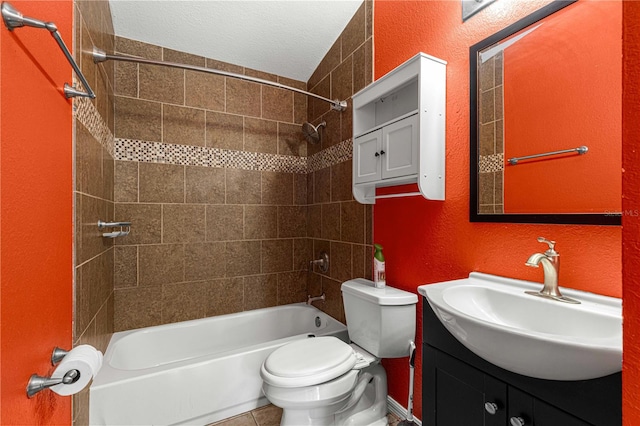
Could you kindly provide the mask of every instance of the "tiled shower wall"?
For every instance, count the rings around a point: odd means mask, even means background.
[[[371,238],[371,209],[354,202],[351,193],[351,109],[341,113],[296,93],[224,77],[149,65],[115,63],[115,218],[133,222],[131,235],[115,241],[115,330],[122,330],[303,301],[308,294],[327,293],[327,302],[315,304],[344,322],[339,283],[353,277],[370,276]],[[115,51],[153,59],[191,64],[245,74],[313,91],[329,98],[348,99],[372,80],[371,2],[366,2],[350,22],[307,84],[213,60],[117,37]],[[299,125],[306,120],[327,122],[321,145],[306,145]],[[307,274],[307,264],[321,249],[330,253],[332,267],[327,275]]]
[[[75,57],[90,85],[96,93],[96,99],[90,100],[77,98],[73,100],[75,123],[75,156],[74,213],[75,217],[74,312],[73,345],[89,344],[104,352],[113,331],[113,266],[114,257],[113,240],[103,238],[97,227],[98,220],[108,221],[113,217],[114,205],[114,189],[113,130],[114,119],[113,108],[113,65],[109,63],[95,65],[88,53],[94,45],[108,51],[113,48],[114,36],[108,0],[95,1],[76,1],[74,8],[74,47]],[[82,392],[73,396],[73,425],[88,425],[88,405],[89,391],[86,387]]]
[[[479,92],[479,191],[479,213],[503,213],[504,207],[503,182],[504,170],[504,120],[503,97],[503,52],[499,52],[480,65],[479,74]]]
[[[299,124],[306,116],[306,97],[292,92],[230,78],[156,66],[116,63],[116,157],[115,214],[118,219],[133,222],[131,235],[115,241],[115,329],[122,330],[304,301],[306,296],[306,267],[310,254],[306,233],[307,207],[307,178],[303,162],[306,151]],[[118,37],[115,51],[155,59],[210,67],[261,78],[304,89],[305,83]]]
[[[351,159],[352,141],[352,107],[351,96],[372,82],[373,72],[372,1],[366,0],[358,10],[313,74],[308,83],[308,90],[331,99],[348,100],[349,107],[345,112],[338,114],[329,110],[329,105],[311,99],[309,103],[308,120],[316,125],[323,121],[327,123],[321,144],[309,145],[309,155],[315,156],[336,149],[345,151],[349,154],[334,162],[328,167],[309,161],[308,218],[307,235],[311,241],[315,257],[321,250],[330,254],[330,271],[322,275],[316,270],[309,278],[309,291],[313,294],[326,293],[326,304],[314,303],[340,321],[345,322],[340,286],[343,281],[358,277],[371,278],[372,244],[372,205],[361,205],[352,198],[352,163]]]

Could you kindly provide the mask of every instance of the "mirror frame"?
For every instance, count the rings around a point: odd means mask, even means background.
[[[478,156],[479,147],[478,138],[478,68],[477,63],[478,53],[482,50],[493,45],[535,23],[574,3],[579,0],[556,0],[483,40],[471,46],[469,50],[470,80],[470,208],[470,222],[515,223],[577,224],[582,225],[621,225],[621,213],[548,214],[478,214],[479,183]]]

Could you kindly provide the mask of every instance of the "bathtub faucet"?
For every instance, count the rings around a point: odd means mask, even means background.
[[[328,254],[324,251],[322,251],[321,250],[319,259],[313,260],[310,261],[309,266],[309,272],[313,272],[314,268],[314,265],[317,265],[320,272],[325,273],[327,273],[329,269],[329,258]]]
[[[321,296],[311,297],[313,296],[309,295],[308,294],[307,305],[311,305],[314,301],[320,301],[320,300],[324,303],[326,299],[325,293],[323,292]]]

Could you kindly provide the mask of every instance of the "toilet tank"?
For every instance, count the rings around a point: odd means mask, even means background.
[[[409,341],[415,341],[416,315],[416,306],[418,299],[416,294],[387,286],[383,288],[375,288],[374,283],[369,280],[359,278],[344,282],[341,287],[348,331],[350,340],[372,354],[380,358],[396,358],[409,356]]]

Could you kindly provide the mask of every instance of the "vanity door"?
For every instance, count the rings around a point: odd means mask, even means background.
[[[507,385],[500,381],[432,347],[424,345],[424,368],[428,368],[424,383],[425,400],[426,404],[423,404],[424,420],[423,424],[437,426],[503,426],[507,424]]]

